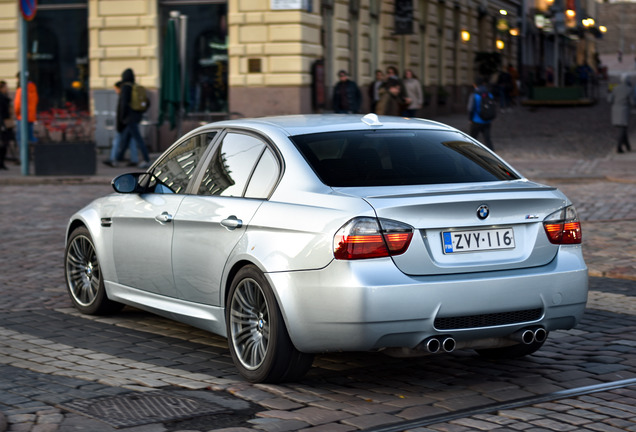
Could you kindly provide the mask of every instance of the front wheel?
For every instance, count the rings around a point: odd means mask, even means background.
[[[260,382],[275,383],[300,379],[311,366],[313,359],[312,355],[299,352],[292,344],[274,294],[264,275],[255,266],[247,266],[239,270],[231,285],[226,308],[226,321],[229,347],[232,358],[241,375],[250,382]]]
[[[108,299],[106,293],[101,269],[91,235],[85,227],[79,227],[72,232],[69,238],[65,252],[65,273],[67,286],[70,297],[75,307],[84,314],[96,315],[116,312],[122,309],[124,305]]]

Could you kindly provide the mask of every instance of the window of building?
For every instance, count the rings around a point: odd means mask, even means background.
[[[193,113],[223,113],[228,112],[228,39],[227,16],[227,1],[203,0],[161,0],[160,4],[162,45],[171,11],[179,12],[183,16],[187,17],[186,45],[185,62],[186,92],[188,100],[188,112]]]
[[[87,0],[39,0],[36,16],[27,26],[27,51],[29,79],[37,85],[39,97],[38,110],[41,111],[53,108],[62,108],[71,103],[80,110],[88,110],[89,82],[87,7]]]

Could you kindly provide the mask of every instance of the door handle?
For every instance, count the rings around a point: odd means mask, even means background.
[[[166,211],[163,212],[155,217],[155,220],[162,224],[168,223],[173,221],[173,216]]]
[[[235,216],[233,215],[221,221],[221,225],[223,226],[229,230],[233,230],[242,227],[242,220],[239,219]]]

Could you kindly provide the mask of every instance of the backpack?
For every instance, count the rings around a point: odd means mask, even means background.
[[[482,120],[486,121],[490,121],[494,119],[497,115],[496,110],[496,105],[494,100],[487,91],[479,94],[480,96],[480,103],[478,109],[478,113]]]
[[[136,83],[132,83],[131,86],[132,87],[130,105],[131,109],[135,111],[144,112],[148,109],[149,105],[149,100],[147,96],[145,87]]]

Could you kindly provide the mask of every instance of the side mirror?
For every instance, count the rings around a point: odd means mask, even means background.
[[[153,175],[149,173],[127,173],[119,176],[112,180],[111,184],[116,192],[126,194],[135,193],[139,194],[150,193],[161,193],[159,194],[175,193],[172,189],[160,181]]]
[[[111,184],[116,192],[121,193],[132,193],[136,191],[138,187],[139,174],[128,174],[124,174],[117,177],[112,180]]]

